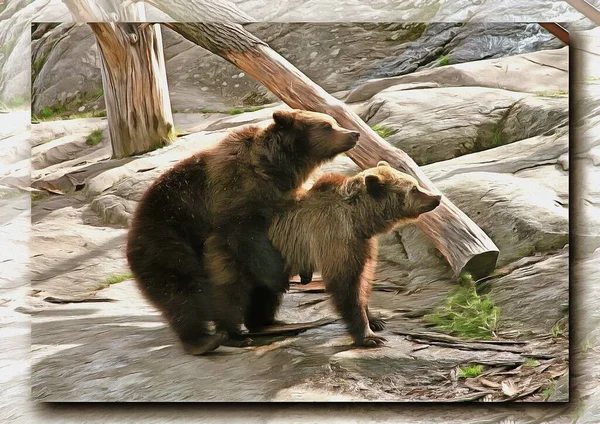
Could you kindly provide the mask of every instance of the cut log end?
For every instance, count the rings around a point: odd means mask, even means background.
[[[499,254],[498,250],[493,251],[489,251],[477,254],[470,259],[457,274],[468,273],[476,280],[484,277],[492,273],[496,266]]]

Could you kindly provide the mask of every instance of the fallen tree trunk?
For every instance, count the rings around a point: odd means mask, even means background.
[[[380,160],[386,160],[395,168],[414,176],[422,186],[434,192],[439,192],[411,158],[404,152],[392,146],[380,137],[347,106],[330,95],[260,40],[250,34],[237,24],[203,24],[175,24],[173,28],[188,39],[225,58],[255,78],[291,107],[324,112],[334,117],[341,125],[361,132],[361,139],[358,146],[348,153],[349,157],[363,169],[374,166]],[[448,261],[457,276],[461,272],[470,272],[476,279],[488,274],[494,269],[499,252],[495,245],[484,232],[444,196],[441,206],[431,213],[422,216],[417,225],[433,242]]]
[[[291,107],[327,113],[336,119],[342,126],[357,130],[361,133],[359,145],[346,154],[363,169],[375,166],[379,160],[385,160],[396,169],[414,176],[422,186],[434,192],[440,193],[411,158],[404,152],[392,146],[380,137],[347,106],[329,94],[260,40],[248,32],[241,25],[230,23],[179,23],[167,25],[189,40],[226,59],[256,79]],[[422,216],[416,224],[433,242],[448,261],[455,273],[470,272],[476,279],[493,272],[499,252],[492,240],[469,218],[444,196],[442,204],[432,212]]]

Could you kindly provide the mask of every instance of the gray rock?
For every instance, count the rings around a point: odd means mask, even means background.
[[[515,141],[529,138],[549,132],[558,127],[562,127],[568,124],[569,115],[568,98],[562,94],[560,97],[543,97],[543,95],[534,97],[525,97],[512,106],[503,120],[497,132],[498,136],[497,142],[503,144],[507,144]]]
[[[102,79],[100,69],[100,61],[94,36],[87,24],[62,24],[32,44],[34,70],[38,70],[32,85],[33,98],[32,103],[33,114],[39,114],[44,107],[52,109],[60,106],[66,112],[76,113],[82,105],[91,108],[97,104],[101,110],[105,108],[102,97]]]
[[[56,0],[31,2],[19,0],[12,2],[0,15],[0,44],[3,48],[0,52],[0,102],[14,108],[24,108],[29,102],[31,91],[30,87],[31,73],[30,57],[24,53],[29,51],[29,46],[32,21],[50,21],[65,18],[66,7]],[[52,8],[59,5],[60,11]]]
[[[407,74],[425,68],[429,68],[473,61],[527,53],[540,50],[560,48],[564,46],[560,41],[537,24],[471,23],[441,23],[428,26],[425,32],[416,40],[410,43],[402,53],[391,60],[384,61],[380,66],[380,70],[372,76],[375,78],[384,78]]]
[[[46,167],[80,157],[83,151],[92,151],[99,148],[105,147],[108,143],[106,140],[107,134],[105,130],[105,140],[97,145],[91,146],[87,144],[87,135],[73,135],[62,137],[36,147],[32,148],[32,161],[31,163],[32,169],[42,169]]]
[[[395,77],[375,79],[366,82],[350,91],[344,100],[349,103],[358,102],[367,100],[384,89],[398,84],[421,83],[435,83],[445,87],[475,86],[501,89],[519,92],[540,93],[568,92],[568,48],[561,49],[536,52],[496,59],[484,60],[440,67]]]
[[[563,127],[557,129],[556,133],[549,135],[538,136],[485,151],[463,156],[450,160],[428,165],[422,168],[429,178],[434,182],[443,180],[452,176],[472,172],[485,172],[516,173],[521,172],[541,166],[552,165],[559,169],[563,169],[559,161],[569,150],[568,128]]]
[[[535,137],[492,149],[429,165],[422,168],[429,178],[494,240],[501,252],[500,263],[507,263],[529,255],[538,250],[559,250],[568,242],[568,222],[567,217],[568,195],[568,175],[557,163],[559,157],[568,151],[567,130],[563,127],[553,135]],[[412,291],[451,280],[451,271],[431,241],[413,224],[380,237],[378,275],[380,279],[391,282]]]
[[[276,4],[267,4],[250,0],[234,0],[238,7],[255,19],[260,20],[278,22],[342,22],[384,20],[391,22],[395,21],[406,22],[421,22],[425,21],[438,22],[546,22],[555,21],[568,22],[581,20],[582,16],[568,4],[558,3],[548,3],[543,0],[537,0],[525,6],[517,1],[507,0],[493,3],[487,2],[475,3],[464,1],[447,2],[427,1],[421,3],[407,2],[389,2],[385,0],[358,0],[342,5],[334,0],[306,0],[301,5],[291,0],[280,1]],[[585,28],[593,28],[593,24],[588,19]]]
[[[558,254],[550,256],[543,260],[517,269],[506,276],[495,279],[488,284],[490,295],[496,305],[500,307],[500,317],[499,324],[500,328],[522,331],[533,331],[539,334],[551,335],[553,326],[560,320],[564,321],[568,313],[569,295],[569,266],[568,249],[565,249]],[[560,329],[564,331],[568,322],[564,322]]]
[[[390,130],[394,133],[385,139],[391,144],[403,150],[420,165],[437,162],[495,146],[501,143],[498,138],[503,120],[515,103],[524,98],[526,94],[503,90],[475,87],[451,87],[419,90],[384,91],[374,96],[365,106],[360,116],[371,126],[377,125]],[[513,138],[521,139],[516,133]]]
[[[475,223],[483,229],[500,249],[498,264],[504,264],[534,253],[562,249],[568,242],[568,209],[558,198],[555,192],[530,179],[520,178],[505,174],[478,172],[459,175],[438,182],[437,186],[456,206],[473,219]],[[567,184],[566,176],[562,183]]]

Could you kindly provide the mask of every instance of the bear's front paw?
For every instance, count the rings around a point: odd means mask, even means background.
[[[388,340],[383,337],[374,334],[370,334],[366,336],[365,336],[360,343],[357,343],[359,346],[372,348],[382,346]]]
[[[185,352],[191,355],[202,355],[206,353],[211,352],[224,343],[227,338],[226,332],[218,332],[211,335],[207,335],[200,337],[196,340],[183,342],[183,345]]]
[[[253,342],[253,340],[249,337],[244,337],[236,336],[238,337],[233,337],[228,339],[223,342],[222,341],[222,345],[230,347],[235,347],[240,348],[252,346]]]
[[[301,273],[300,276],[300,282],[303,286],[304,285],[311,283],[312,281],[313,276],[312,273]]]

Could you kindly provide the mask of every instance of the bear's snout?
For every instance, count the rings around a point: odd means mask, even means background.
[[[346,146],[347,150],[348,150],[356,146],[358,140],[360,136],[360,133],[355,131],[349,131],[348,134]]]
[[[439,206],[441,202],[441,195],[426,195],[427,198],[424,205],[425,212],[428,212],[433,210]]]
[[[419,190],[416,196],[417,205],[416,211],[418,215],[429,212],[433,210],[439,206],[441,202],[441,195],[436,195],[427,193]]]
[[[432,210],[436,208],[440,205],[441,201],[441,195],[435,195],[433,196],[432,197]]]

